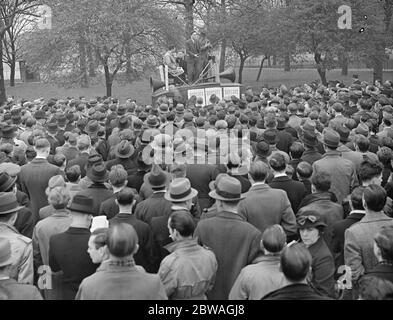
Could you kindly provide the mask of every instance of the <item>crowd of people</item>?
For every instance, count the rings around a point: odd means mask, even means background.
[[[393,82],[371,84],[354,79],[351,85],[331,81],[327,87],[314,83],[295,87],[263,88],[259,93],[248,87],[240,97],[232,96],[221,100],[213,94],[205,104],[197,96],[186,100],[162,96],[153,105],[141,105],[131,98],[124,103],[108,97],[90,99],[10,100],[0,108],[0,299],[48,299],[49,300],[124,299],[159,300],[167,299],[252,300],[322,300],[345,299],[381,300],[393,298]]]

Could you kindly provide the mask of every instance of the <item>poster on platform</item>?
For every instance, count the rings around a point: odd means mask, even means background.
[[[205,99],[207,102],[208,105],[209,103],[210,98],[214,93],[221,101],[222,99],[222,88],[220,87],[213,87],[209,88],[205,88]]]
[[[188,90],[188,98],[189,100],[192,96],[196,96],[196,98],[197,98],[201,97],[203,100],[203,104],[206,105],[205,94],[205,89],[201,88],[203,89],[192,89]]]
[[[224,87],[223,90],[224,99],[229,99],[232,97],[230,96],[235,96],[240,99],[240,88],[238,87]]]

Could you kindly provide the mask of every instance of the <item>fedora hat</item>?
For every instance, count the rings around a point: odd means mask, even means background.
[[[272,130],[266,130],[262,135],[263,139],[270,145],[272,144],[276,144],[278,142],[278,138],[276,132]]]
[[[97,120],[92,120],[90,121],[89,121],[85,129],[86,133],[90,134],[96,134],[99,130],[99,124]]]
[[[15,175],[15,177],[11,177],[7,172],[3,172],[1,173],[0,174],[0,192],[4,192],[6,191],[16,182],[17,178]]]
[[[340,142],[345,143],[350,141],[349,137],[350,133],[350,129],[344,126],[338,126],[336,129],[340,136]]]
[[[48,132],[52,134],[56,134],[58,130],[58,126],[57,123],[53,122],[49,122],[51,123],[48,123],[46,128]]]
[[[265,141],[261,141],[257,143],[256,148],[256,155],[262,157],[267,157],[271,155],[272,151],[270,148],[269,144]]]
[[[89,171],[88,169],[87,175],[90,180],[96,183],[102,183],[108,180],[108,175],[109,175],[104,164],[102,163],[95,163]]]
[[[172,202],[183,202],[192,199],[197,196],[198,192],[198,191],[192,188],[189,179],[185,178],[177,178],[172,181],[169,187],[169,189],[164,196],[165,199]]]
[[[167,148],[171,146],[172,142],[172,139],[170,135],[164,134],[159,134],[155,136],[153,141],[151,145],[154,150],[158,151],[162,151],[167,150]]]
[[[93,214],[92,210],[93,204],[94,203],[93,198],[84,195],[76,194],[73,198],[71,204],[66,208],[72,211],[82,213],[89,214]]]
[[[21,209],[25,207],[19,205],[16,198],[15,194],[11,192],[1,192],[0,195],[0,215],[3,215],[19,211]]]
[[[159,124],[159,122],[156,116],[152,115],[149,115],[146,120],[146,125],[151,128],[157,128]]]
[[[1,237],[0,238],[0,267],[4,267],[8,265],[12,264],[13,259],[12,258],[11,244],[9,240],[7,238]]]
[[[13,125],[5,125],[1,130],[1,136],[4,138],[14,138],[16,135],[16,127]]]
[[[126,116],[122,116],[118,121],[118,127],[121,131],[122,130],[129,128],[131,123],[130,124],[130,119]]]
[[[135,150],[135,149],[132,144],[128,141],[126,140],[122,140],[117,146],[115,150],[115,156],[122,159],[126,159],[132,156]]]
[[[327,146],[332,148],[336,148],[339,146],[340,140],[340,135],[335,131],[331,129],[325,129],[323,135],[323,143]]]
[[[318,140],[316,135],[315,132],[311,131],[305,130],[301,136],[300,137],[301,142],[310,147],[316,147],[318,144]]]
[[[218,200],[231,202],[232,201],[238,201],[246,197],[241,193],[241,184],[239,180],[228,175],[221,177],[218,182],[215,189],[209,193],[209,196],[214,199]]]
[[[154,164],[151,169],[150,173],[147,174],[145,179],[146,179],[153,189],[156,188],[161,188],[167,185],[169,178],[168,180],[168,175],[163,171],[159,165],[155,164]]]

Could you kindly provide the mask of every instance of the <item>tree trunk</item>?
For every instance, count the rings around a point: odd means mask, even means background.
[[[314,52],[314,59],[316,63],[317,66],[317,70],[320,77],[321,81],[324,86],[327,86],[326,71],[326,69],[324,65],[323,66],[323,61],[320,53],[316,52],[315,54]]]
[[[381,41],[376,44],[375,50],[375,54],[373,58],[373,78],[374,84],[376,80],[384,81],[383,80],[383,66],[385,51],[385,41]]]
[[[227,44],[227,40],[224,38],[221,42],[220,56],[220,60],[219,71],[222,72],[225,70],[226,51]]]
[[[185,8],[186,29],[186,34],[189,39],[191,35],[194,31],[193,9],[194,0],[186,0],[184,4]]]
[[[112,86],[113,80],[110,73],[108,65],[104,65],[105,77],[106,91],[106,95],[107,97],[111,97],[112,95]]]
[[[7,100],[6,96],[6,92],[4,78],[4,72],[3,63],[0,63],[0,105],[2,105]],[[0,55],[2,58],[3,54],[3,42],[4,32],[3,32],[1,33],[0,34]],[[3,25],[3,22],[1,18],[0,21],[1,19],[0,25],[0,29]]]
[[[92,49],[90,45],[87,45],[86,49],[88,64],[88,69],[89,77],[95,77],[96,75],[96,65],[95,61],[93,57]]]
[[[79,59],[81,78],[81,87],[83,88],[87,88],[88,86],[88,76],[87,72],[86,53],[86,47],[85,42],[83,38],[82,37],[79,41]]]
[[[273,57],[269,57],[268,60],[268,66],[269,68],[272,67],[272,59],[271,58]]]
[[[342,56],[342,59],[341,64],[342,70],[341,74],[344,76],[346,76],[348,75],[349,59],[348,55],[345,51]]]
[[[245,62],[247,58],[245,58],[242,56],[240,56],[240,60],[239,75],[239,82],[241,85],[242,81],[242,78]]]
[[[289,72],[291,70],[290,61],[290,53],[288,50],[285,54],[284,70],[285,72]]]
[[[259,82],[263,67],[264,62],[267,58],[265,55],[264,57],[261,61],[260,67],[258,73],[256,81]],[[270,58],[269,56],[269,60],[270,62]]]
[[[16,62],[13,54],[13,59],[10,66],[10,87],[14,87],[15,85],[15,76]]]
[[[273,57],[273,66],[277,66],[277,57],[275,54]]]

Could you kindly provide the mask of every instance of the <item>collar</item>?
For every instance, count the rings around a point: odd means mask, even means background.
[[[183,210],[188,211],[190,210],[185,207],[180,206],[176,205],[173,205],[171,208],[172,211],[178,211]]]
[[[237,213],[228,211],[220,211],[222,212],[218,212],[217,215],[218,216],[225,219],[238,220],[245,221],[245,220],[242,216]]]
[[[323,155],[322,156],[323,158],[328,157],[340,157],[342,155],[341,152],[332,150],[333,151],[329,151],[327,152]]]
[[[72,227],[69,227],[67,231],[66,229],[66,233],[71,234],[91,234],[90,230],[89,229],[89,228]]]
[[[100,271],[104,271],[112,269],[132,269],[136,267],[135,262],[133,258],[129,258],[131,259],[119,260],[112,260],[110,259],[103,261],[97,270],[97,272]]]
[[[366,211],[365,215],[361,221],[362,222],[376,221],[385,220],[393,220],[387,216],[382,212],[377,212],[367,213]]]
[[[252,183],[252,187],[265,186],[267,186],[265,182],[257,182],[253,184]]]
[[[194,247],[199,245],[198,244],[196,237],[195,239],[179,241],[172,242],[165,246],[164,247],[165,249],[171,253],[172,253],[177,250],[182,249]]]

